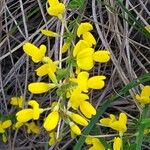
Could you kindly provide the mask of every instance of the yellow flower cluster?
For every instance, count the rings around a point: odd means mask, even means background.
[[[71,137],[74,137],[81,134],[82,130],[81,129],[87,126],[90,118],[94,115],[96,115],[96,110],[90,102],[88,92],[92,89],[101,90],[105,85],[105,81],[106,77],[102,75],[91,76],[88,71],[94,67],[94,63],[97,62],[104,63],[110,61],[110,54],[108,50],[96,50],[92,47],[96,45],[96,40],[92,33],[93,28],[92,24],[87,22],[79,24],[76,35],[81,39],[74,45],[74,41],[69,42],[68,40],[64,41],[64,45],[60,48],[60,52],[64,53],[70,48],[71,52],[70,55],[63,59],[54,61],[50,58],[46,56],[47,47],[43,44],[38,47],[30,42],[26,42],[23,46],[24,52],[31,58],[34,63],[40,63],[40,66],[35,71],[37,76],[40,77],[48,76],[51,82],[33,82],[28,85],[28,89],[31,93],[36,94],[40,94],[45,93],[52,89],[57,90],[56,94],[59,98],[58,100],[53,102],[52,105],[45,108],[41,108],[37,100],[29,100],[26,104],[24,101],[22,96],[18,97],[12,97],[10,103],[15,106],[19,106],[20,110],[16,113],[16,118],[17,122],[15,123],[14,128],[19,128],[24,125],[27,129],[27,133],[32,133],[39,134],[40,130],[39,126],[34,121],[41,120],[43,128],[48,132],[50,138],[49,143],[51,145],[61,140],[62,134],[54,132],[56,129],[59,123],[64,122],[70,127]],[[49,15],[57,17],[61,20],[67,32],[69,32],[63,14],[65,11],[65,5],[57,0],[48,0],[48,7],[47,11]],[[104,147],[101,143],[97,138],[91,138],[91,141],[86,144],[93,144],[92,149],[104,149]],[[59,34],[50,30],[45,29],[40,32],[47,36],[62,38]],[[63,78],[59,79],[59,71],[60,73],[66,66],[68,70],[67,75]],[[64,68],[58,67],[59,63],[62,63],[62,61],[66,61],[66,65]],[[50,111],[44,115],[44,119],[42,120],[43,115],[45,111]],[[71,63],[74,62],[74,64]]]
[[[80,24],[77,30],[77,33],[78,37],[82,37],[82,39],[78,41],[78,42],[75,46],[73,50],[73,55],[76,59],[78,67],[84,70],[89,70],[93,68],[94,64],[94,62],[98,62],[103,63],[108,62],[110,58],[110,52],[107,50],[97,50],[95,53],[95,50],[91,47],[96,44],[96,41],[94,37],[90,32],[92,29],[93,31],[93,27],[90,23],[86,22]]]

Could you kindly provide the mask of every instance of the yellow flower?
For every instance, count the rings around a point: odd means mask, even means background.
[[[34,123],[36,122],[29,122],[31,123],[26,123],[27,129],[27,133],[30,133],[28,134],[32,133],[39,134],[40,132],[40,127],[39,126]]]
[[[81,134],[81,130],[80,129],[75,123],[71,122],[69,124],[72,131],[74,133],[77,135],[80,135]]]
[[[85,23],[81,23],[78,28],[77,31],[77,36],[79,37],[87,32],[91,31],[92,29],[93,31],[93,27],[90,23],[86,22]]]
[[[57,133],[55,132],[51,132],[49,135],[50,139],[49,140],[49,144],[50,146],[56,144],[57,140],[59,142],[63,139],[60,137],[57,139],[56,138]]]
[[[61,52],[63,53],[67,52],[68,48],[69,50],[70,44],[69,42],[64,42],[63,46],[61,48]]]
[[[84,40],[79,40],[77,44],[75,46],[73,50],[73,56],[76,57],[79,52],[86,48],[89,48],[90,47],[88,42]]]
[[[77,123],[78,124],[82,125],[83,126],[87,126],[88,124],[88,123],[85,118],[84,118],[78,114],[70,112],[67,112],[67,113],[73,121]]]
[[[144,88],[143,88],[141,93],[139,96],[137,93],[136,98],[141,104],[146,104],[150,103],[150,86],[144,86]]]
[[[116,138],[115,136],[113,146],[113,150],[121,150],[122,144],[122,140],[118,137]]]
[[[88,70],[92,69],[94,65],[93,58],[94,49],[92,48],[84,48],[86,49],[82,49],[79,53],[78,51],[77,58],[77,63],[78,67],[84,70]]]
[[[0,133],[4,133],[6,129],[10,127],[12,124],[11,120],[7,120],[3,122],[1,120],[0,123]]]
[[[43,57],[44,58],[46,51],[46,46],[45,45],[41,45],[40,48],[36,47],[35,45],[28,42],[24,44],[23,47],[24,52],[28,55],[31,56],[31,57],[33,61],[33,62],[38,63],[38,62],[42,61]]]
[[[41,66],[37,69],[35,70],[37,75],[41,77],[48,74],[49,78],[55,83],[57,83],[56,74],[55,76],[56,69],[57,67],[55,62],[54,62],[49,58],[47,58],[45,57],[43,60],[45,61],[46,58],[46,61],[46,62],[47,63]]]
[[[77,62],[78,67],[84,70],[88,70],[92,69],[94,65],[94,61],[102,63],[107,62],[110,60],[110,55],[109,51],[103,50],[101,50],[94,52],[94,49],[92,48],[88,48],[90,47],[82,49],[81,49],[77,51],[76,49],[76,54],[75,52],[76,56]]]
[[[118,131],[122,133],[126,132],[127,128],[126,125],[127,121],[127,117],[125,113],[120,113],[119,118],[119,120],[112,123],[110,125],[111,128]]]
[[[12,105],[19,106],[21,109],[23,106],[23,97],[21,96],[19,97],[12,97],[10,103]]]
[[[109,118],[106,118],[100,119],[100,123],[107,126],[110,126],[110,124],[116,121],[116,117],[112,114],[111,115],[110,113]]]
[[[58,0],[48,0],[49,5],[56,5],[60,2]]]
[[[14,126],[15,128],[19,128],[25,124],[22,122],[16,122]]]
[[[50,6],[47,10],[49,15],[59,17],[57,18],[62,18],[62,15],[65,11],[65,5],[62,3],[57,3],[57,5],[50,5]]]
[[[87,32],[82,35],[83,39],[84,40],[88,42],[90,46],[91,48],[91,46],[96,44],[96,41],[94,37],[90,32]]]
[[[96,51],[93,55],[93,60],[97,62],[104,63],[109,61],[110,59],[110,52],[106,50],[100,50]]]
[[[125,132],[126,132],[127,128],[126,125],[127,121],[127,117],[125,113],[120,113],[119,118],[117,121],[114,115],[110,115],[110,118],[104,118],[100,120],[101,123],[112,128],[113,129],[117,131],[121,134]]]
[[[52,111],[47,117],[44,122],[44,125],[43,125],[46,130],[49,131],[50,131],[56,128],[57,125],[59,120],[59,112],[57,111]]]
[[[94,76],[90,78],[89,78],[88,82],[87,85],[88,83],[88,88],[97,89],[102,89],[104,87],[105,83],[103,80],[107,79],[106,78],[105,76]]]
[[[68,104],[69,106],[76,110],[77,110],[81,103],[82,102],[90,98],[89,97],[87,94],[81,93],[81,91],[77,89],[75,89],[71,94]]]
[[[86,101],[85,101],[81,102],[81,103],[79,107],[80,107],[80,111],[88,118],[91,118],[93,116],[91,115],[96,115],[96,111],[94,107],[88,102]],[[88,109],[87,110],[87,108],[88,108]]]
[[[50,30],[41,30],[41,33],[47,36],[54,37],[58,37],[61,36],[57,33]]]
[[[76,80],[75,79],[74,77],[74,82],[77,82],[78,86],[77,88],[82,91],[87,93],[88,91],[88,87],[87,82],[88,84],[89,73],[85,71],[83,71],[79,73]]]
[[[39,94],[44,93],[48,91],[56,86],[55,84],[46,83],[42,82],[34,82],[36,83],[31,83],[28,85],[28,89],[31,93],[35,94]]]
[[[85,144],[89,144],[92,145],[90,144],[94,145],[88,149],[91,150],[105,150],[105,148],[98,138],[92,137],[90,137],[88,136],[85,141],[87,143]]]
[[[18,112],[17,111],[16,117],[18,122],[20,122],[24,123],[32,119],[34,120],[38,120],[40,116],[40,113],[44,112],[43,111],[43,109],[39,108],[39,104],[34,100],[30,100],[28,103],[28,105],[32,106],[32,108],[25,109],[21,110]]]
[[[79,73],[77,77],[78,78],[70,78],[70,80],[76,83],[77,83],[77,87],[75,87],[82,91],[86,93],[87,93],[89,88],[96,89],[102,89],[104,87],[105,83],[104,80],[107,78],[104,76],[94,76],[90,78],[89,77],[89,73],[85,71],[83,71]]]

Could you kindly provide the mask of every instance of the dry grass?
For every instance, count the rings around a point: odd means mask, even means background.
[[[15,109],[10,106],[9,101],[12,96],[16,96],[23,95],[26,100],[34,98],[38,100],[43,107],[56,98],[53,92],[40,96],[32,95],[27,91],[27,84],[33,81],[37,81],[34,71],[36,65],[32,63],[22,51],[22,45],[27,41],[33,42],[34,44],[39,45],[42,43],[46,43],[48,50],[48,55],[56,60],[59,60],[59,46],[63,43],[57,38],[47,38],[40,34],[40,30],[44,28],[50,29],[59,32],[63,32],[63,30],[60,21],[55,18],[49,16],[46,11],[46,0],[1,0],[0,3],[0,103],[0,110],[1,114],[10,115],[14,113]],[[68,21],[78,15],[82,17],[82,21],[90,21],[95,27],[94,33],[97,38],[97,49],[109,49],[111,56],[111,61],[107,64],[96,64],[96,66],[91,74],[105,74],[107,77],[107,84],[103,91],[97,92],[91,91],[90,95],[93,99],[94,106],[99,107],[105,99],[115,93],[125,85],[134,79],[145,73],[148,73],[150,69],[150,43],[148,38],[147,38],[136,30],[117,14],[108,7],[105,6],[95,0],[91,0],[86,3],[86,8],[83,14],[78,13],[78,9],[73,11],[68,11],[66,18]],[[23,128],[17,131],[9,130],[9,142],[6,144],[1,144],[0,149],[24,150],[33,149],[46,149],[48,137],[43,130],[40,136],[30,135],[27,134],[25,129]],[[135,87],[127,97],[121,97],[115,102],[111,106],[106,113],[111,112],[117,113],[119,111],[124,111],[128,114],[129,120],[136,117],[137,113],[142,110],[134,99],[134,95],[138,92],[139,88]],[[150,4],[149,0],[139,0],[137,1],[128,0],[124,1],[125,5],[135,17],[139,21],[146,25],[150,24],[150,9],[149,11]],[[49,148],[49,150],[54,149],[62,150],[72,146],[76,142],[70,139],[67,133],[63,143],[58,144],[54,147]],[[119,13],[124,13],[125,18],[129,18],[127,14],[123,12],[121,7],[117,5],[115,0],[107,1],[107,5],[113,7]],[[150,146],[144,145],[145,149],[150,149]],[[69,0],[65,2],[69,4]]]

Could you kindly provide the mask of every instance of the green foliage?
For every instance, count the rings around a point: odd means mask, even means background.
[[[68,8],[73,9],[78,9],[82,8],[84,4],[84,0],[71,0],[68,5]]]

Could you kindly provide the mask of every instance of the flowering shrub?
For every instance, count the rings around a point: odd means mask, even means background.
[[[109,50],[103,49],[96,49],[97,40],[92,33],[94,28],[91,22],[83,22],[78,24],[77,30],[76,32],[77,40],[63,41],[64,42],[59,49],[60,60],[54,60],[53,57],[48,57],[47,52],[47,46],[43,44],[39,46],[27,41],[23,46],[23,50],[28,57],[36,64],[40,65],[35,71],[36,75],[42,79],[44,77],[48,77],[47,81],[32,82],[28,84],[28,91],[33,94],[43,94],[53,90],[57,95],[58,98],[50,104],[43,107],[38,99],[32,99],[25,102],[23,96],[13,97],[11,99],[10,104],[14,106],[18,106],[15,116],[16,119],[13,123],[13,128],[18,129],[24,126],[26,129],[28,134],[34,134],[39,135],[42,129],[49,137],[49,145],[54,145],[58,142],[61,142],[66,134],[64,128],[70,132],[70,137],[73,138],[82,135],[82,130],[88,126],[91,118],[97,114],[96,109],[90,98],[89,94],[91,90],[101,90],[105,87],[107,76],[99,74],[92,76],[91,71],[96,63],[106,63],[110,61],[111,54],[110,54]],[[112,132],[117,132],[111,140],[111,147],[115,150],[119,150],[123,149],[123,140],[124,136],[128,130],[127,126],[128,124],[128,115],[124,112],[120,112],[118,119],[114,114],[110,114],[109,117],[102,117],[97,125],[103,128],[109,127]],[[60,20],[65,29],[68,34],[70,33],[64,15],[66,8],[65,4],[62,3],[57,0],[48,0],[48,6],[47,11],[49,15],[55,17]],[[89,150],[106,150],[106,145],[99,137],[92,135],[87,135],[85,142],[89,146]],[[135,95],[137,101],[145,108],[150,102],[150,86],[145,86],[140,94]],[[7,141],[6,131],[12,124],[11,120],[0,121],[0,133],[1,133],[3,142]],[[63,38],[60,34],[50,30],[44,29],[40,32],[45,36]],[[145,134],[149,134],[149,126],[145,130]],[[61,64],[63,63],[67,64],[64,66]]]

